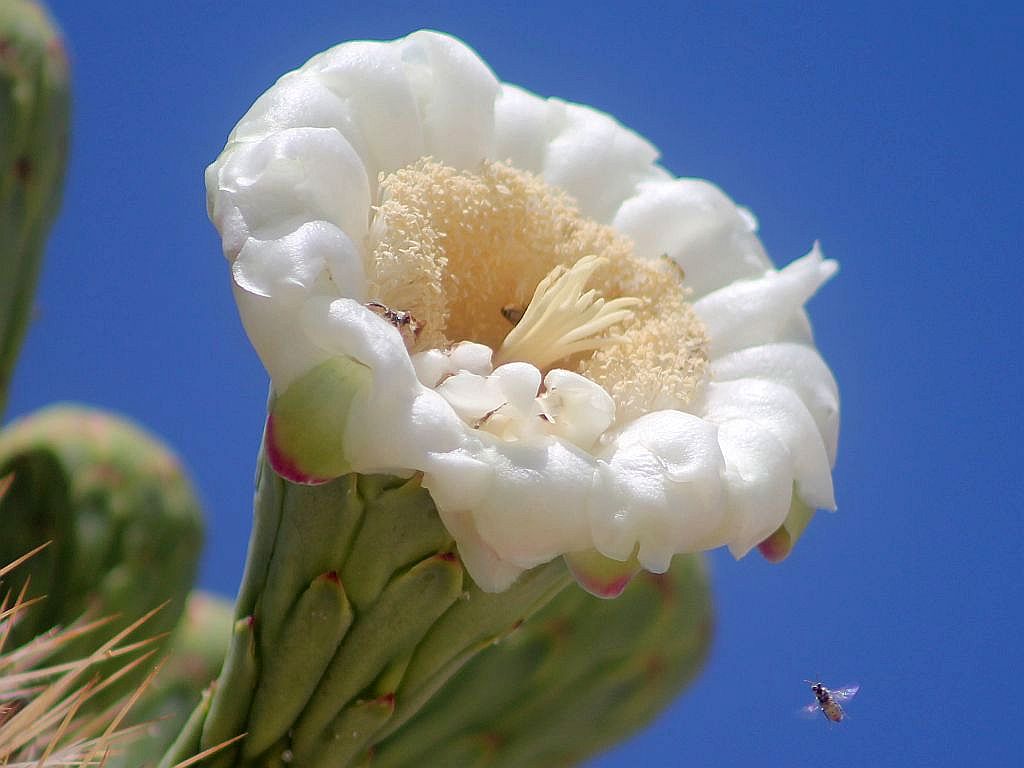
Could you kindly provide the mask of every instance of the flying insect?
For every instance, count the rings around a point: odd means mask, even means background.
[[[805,680],[810,686],[816,698],[815,702],[802,708],[801,712],[810,715],[820,711],[829,720],[837,723],[842,721],[846,715],[842,705],[854,697],[859,690],[859,685],[851,685],[837,689],[830,689],[819,681]]]

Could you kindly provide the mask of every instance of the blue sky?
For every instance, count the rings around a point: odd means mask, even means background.
[[[798,4],[640,3],[602,9],[593,3],[543,4],[180,2],[52,1],[69,41],[75,77],[74,145],[64,208],[52,238],[38,298],[39,312],[18,367],[9,417],[58,400],[82,401],[121,411],[161,434],[184,456],[205,502],[210,527],[200,583],[232,594],[241,575],[249,524],[252,473],[266,395],[266,377],[237,320],[217,237],[206,219],[202,173],[249,104],[279,76],[321,49],[350,38],[392,38],[424,26],[455,33],[476,48],[503,80],[606,110],[654,141],[673,173],[710,178],[759,216],[763,241],[778,264],[801,256],[817,238],[842,271],[810,304],[817,340],[841,383],[843,422],[835,479],[840,512],[818,517],[789,561],[772,567],[754,555],[737,564],[725,552],[711,555],[718,619],[713,655],[701,679],[646,732],[592,763],[596,766],[800,766],[1008,765],[1022,753],[1019,710],[1022,546],[1020,457],[1022,213],[1024,202],[1021,13],[986,5],[864,3],[848,8]],[[832,684],[861,683],[849,720],[837,727],[792,716],[810,697],[801,680],[814,675]]]

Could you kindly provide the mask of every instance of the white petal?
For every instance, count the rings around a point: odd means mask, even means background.
[[[416,94],[408,78],[400,47],[392,43],[357,41],[333,48],[310,61],[304,69],[323,83],[324,87],[347,106],[351,115],[351,122],[366,145],[364,158],[375,194],[378,174],[392,172],[413,162],[427,152]]]
[[[247,291],[235,284],[233,290],[240,317],[250,340],[265,366],[275,389],[282,391],[296,379],[316,366],[330,358],[331,354],[314,343],[304,332],[300,314],[292,305]]]
[[[490,548],[476,530],[473,514],[448,512],[441,514],[442,520],[448,530],[457,541],[460,558],[473,580],[482,591],[494,593],[503,591],[510,587],[525,569],[503,560]]]
[[[494,137],[494,103],[499,91],[498,81],[480,58],[463,43],[447,35],[421,30],[399,41],[406,74],[416,95],[421,117],[426,152],[438,160],[458,169],[472,169],[485,159],[492,156]]]
[[[232,132],[228,141],[252,143],[288,128],[312,127],[336,130],[353,146],[365,165],[373,158],[359,123],[362,105],[354,103],[351,99],[333,92],[320,75],[303,69],[286,75],[256,101]],[[375,170],[367,174],[371,180],[376,178]]]
[[[348,236],[332,224],[322,221],[305,223],[297,230],[277,240],[248,240],[231,266],[234,282],[242,289],[260,296],[273,297],[287,304],[296,305],[319,288],[329,290],[334,294],[361,298],[365,283],[362,255]]]
[[[435,388],[447,377],[452,374],[449,355],[439,349],[431,349],[412,355],[412,362],[418,379],[425,387]]]
[[[494,159],[501,161],[508,161],[515,167],[538,175],[543,173],[545,160],[550,140],[557,135],[565,121],[565,102],[546,99],[513,85],[502,84],[501,91],[495,105],[495,138]]]
[[[483,375],[489,375],[493,369],[492,362],[493,351],[485,345],[472,342],[460,342],[453,346],[448,354],[453,371],[464,370]]]
[[[718,382],[749,378],[765,379],[785,384],[799,396],[813,417],[826,447],[830,464],[834,464],[839,430],[839,393],[834,377],[815,348],[803,344],[777,343],[752,347],[729,354],[714,361],[711,366],[711,379]]]
[[[487,346],[472,342],[460,342],[447,350],[433,349],[415,354],[412,359],[420,382],[431,388],[435,388],[450,375],[465,371],[486,378],[492,371],[492,350]]]
[[[601,487],[592,500],[591,521],[596,549],[613,559],[625,560],[639,544],[638,557],[644,568],[655,572],[665,572],[674,553],[697,551],[720,544],[720,531],[725,510],[721,502],[723,461],[714,425],[695,416],[675,411],[663,411],[645,415],[628,426],[617,438],[601,468]]]
[[[508,403],[497,381],[492,378],[463,371],[450,376],[443,381],[437,388],[438,393],[444,397],[463,420],[471,425],[476,424],[498,409]]]
[[[756,220],[737,206],[714,185],[700,179],[676,179],[671,181],[647,182],[638,185],[635,194],[623,202],[615,216],[612,226],[633,239],[637,255],[647,258],[656,258],[666,254],[684,269],[686,284],[698,298],[735,280],[760,276],[772,266],[756,234]]]
[[[546,181],[565,190],[576,199],[583,214],[600,222],[610,223],[623,200],[632,195],[636,184],[654,174],[652,165],[659,155],[653,145],[606,114],[577,104],[564,103],[564,122],[559,133],[551,140],[545,156],[543,174]]]
[[[532,414],[540,411],[536,401],[542,380],[540,371],[534,366],[524,362],[514,362],[502,365],[495,369],[489,378],[495,382],[500,389],[503,396],[512,408],[520,412]]]
[[[490,469],[491,483],[482,494],[479,481],[472,482],[476,493],[465,491],[464,467],[466,460],[463,454],[433,456],[423,481],[444,514],[471,511],[480,537],[503,560],[527,569],[567,552],[587,548],[591,541],[585,506],[593,487],[596,465],[592,458],[557,440],[546,440],[527,443],[501,442],[477,431],[478,446],[465,445],[475,460],[485,463]]]
[[[735,419],[720,424],[718,438],[726,466],[724,477],[726,496],[732,528],[728,532],[729,547],[735,557],[741,557],[775,531],[785,519],[790,506],[792,490],[793,463],[789,451],[772,433],[751,420]]]
[[[742,348],[776,341],[784,337],[784,332],[791,327],[795,315],[800,312],[804,303],[836,272],[836,262],[824,260],[816,245],[811,252],[779,271],[771,271],[758,279],[737,281],[702,298],[694,304],[694,308],[706,327],[710,341],[710,352],[713,359]]]
[[[389,390],[402,391],[409,390],[415,381],[415,373],[401,336],[392,325],[357,301],[343,298],[332,300],[327,297],[319,297],[306,302],[302,309],[302,319],[305,334],[328,353],[335,355],[348,355],[368,367],[379,370],[393,379],[393,383],[381,382]]]
[[[361,160],[350,144],[336,130],[320,128],[291,128],[256,142],[231,145],[207,173],[209,205],[212,219],[221,231],[225,254],[233,259],[249,239],[272,240],[285,236],[311,221],[324,220],[340,228],[353,242],[360,243],[367,232],[370,195],[366,172]]]
[[[550,423],[550,433],[570,442],[585,450],[591,450],[615,419],[615,403],[608,393],[599,385],[579,374],[561,369],[552,369],[544,378],[545,393],[540,399],[541,406]]]
[[[721,424],[734,419],[745,419],[753,421],[773,434],[788,450],[793,460],[794,476],[800,496],[808,504],[817,508],[835,509],[829,458],[816,424],[804,404],[793,390],[783,384],[765,380],[742,379],[740,380],[708,384],[704,402],[704,417],[711,422]]]
[[[330,300],[316,297],[303,304],[301,315],[301,334],[316,344],[324,355],[347,355],[367,366],[372,372],[372,386],[363,400],[353,404],[344,440],[347,454],[351,459],[356,470],[366,473],[379,472],[407,475],[422,465],[424,454],[430,451],[455,451],[463,444],[465,427],[447,402],[436,393],[420,385],[400,334],[394,327],[358,302],[347,299]]]

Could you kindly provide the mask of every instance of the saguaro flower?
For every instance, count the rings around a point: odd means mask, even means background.
[[[275,470],[294,482],[316,483],[350,472],[421,476],[473,579],[486,591],[504,590],[526,569],[566,555],[586,574],[596,557],[665,572],[673,555],[726,545],[739,557],[780,530],[792,509],[834,508],[831,474],[838,432],[838,395],[833,377],[814,346],[803,305],[836,270],[816,249],[778,271],[757,238],[755,218],[706,181],[674,177],[658,165],[655,147],[604,113],[502,84],[466,45],[443,34],[421,31],[393,42],[350,42],[326,51],[280,79],[241,119],[207,176],[209,214],[221,234],[241,318],[273,382],[267,451]]]

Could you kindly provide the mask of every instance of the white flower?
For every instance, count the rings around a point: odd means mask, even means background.
[[[755,234],[755,219],[707,181],[674,178],[655,163],[657,152],[649,143],[601,112],[502,84],[466,45],[446,35],[422,31],[392,42],[353,42],[335,47],[281,78],[243,117],[206,175],[210,216],[221,233],[242,320],[273,381],[268,450],[278,471],[297,481],[316,482],[350,471],[420,474],[474,579],[487,590],[503,590],[524,570],[565,554],[633,562],[658,573],[668,568],[672,555],[727,545],[737,557],[777,532],[792,508],[834,508],[831,472],[838,432],[838,392],[831,373],[815,349],[803,305],[837,269],[816,250],[779,271],[773,267]]]

